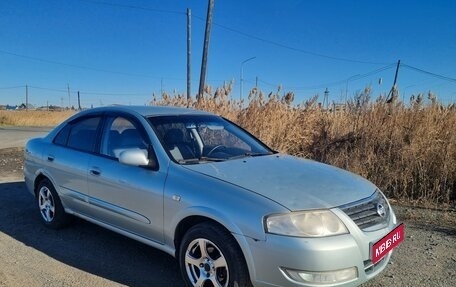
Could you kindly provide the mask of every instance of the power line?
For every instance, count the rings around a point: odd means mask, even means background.
[[[28,88],[35,89],[50,91],[58,92],[62,92],[67,93],[68,91],[64,89],[47,88],[45,87],[32,86],[28,86]]]
[[[149,96],[153,93],[152,92],[146,93],[119,93],[101,92],[94,92],[80,91],[81,94],[90,95],[100,95],[117,96]]]
[[[418,72],[432,76],[440,79],[452,82],[456,82],[456,79],[454,78],[449,77],[431,72],[421,69],[405,64],[401,64],[401,66]]]
[[[84,94],[87,95],[95,95],[126,96],[147,96],[151,95],[152,92],[130,92],[126,93],[106,92],[99,92],[89,91],[79,90],[79,92]],[[39,86],[23,85],[19,85],[21,86],[0,87],[1,90],[7,89],[11,89],[24,88],[27,86],[29,89],[33,89],[49,91],[55,92],[68,93],[68,90],[64,89],[52,88]]]
[[[314,52],[294,47],[270,40],[257,36],[247,33],[241,31],[230,27],[213,22],[213,25],[229,31],[243,36],[252,39],[259,41],[279,47],[298,52],[318,57],[325,58],[333,60],[348,62],[365,64],[382,65],[388,64],[387,63],[368,61],[338,57],[333,56]],[[196,18],[202,21],[206,21],[202,17],[194,16]]]
[[[270,40],[244,32],[218,23],[213,22],[213,25],[248,38],[286,49],[310,55],[323,58],[339,61],[366,64],[384,65],[385,63],[370,61],[366,61],[341,57],[337,57],[320,53],[318,53],[294,47]],[[84,2],[108,6],[149,11],[149,12],[164,13],[180,15],[186,15],[186,13],[181,11],[151,8],[135,5],[117,4],[103,1],[93,0],[78,0]],[[456,79],[423,70],[406,64],[402,64],[403,67],[447,81],[456,82]],[[52,61],[46,61],[56,64],[61,64],[81,68],[86,68],[99,71],[107,72],[130,75],[135,75],[133,74],[104,70],[68,64],[60,63]],[[206,21],[205,18],[199,16],[193,15],[193,17],[204,22]],[[327,83],[334,86],[344,81],[339,81],[337,82]],[[259,81],[265,84],[273,86],[273,84],[263,81]],[[307,89],[316,88],[316,86],[312,87],[304,87]],[[355,80],[361,78],[354,78]],[[0,51],[1,53],[6,51]]]
[[[332,60],[348,62],[366,64],[380,65],[384,65],[388,63],[370,61],[366,61],[341,57],[337,57],[320,53],[310,51],[294,47],[270,40],[257,36],[232,28],[224,25],[213,22],[213,25],[234,33],[241,35],[245,37],[279,47],[298,52],[318,57],[330,59]],[[83,2],[92,3],[109,6],[116,7],[135,9],[161,13],[168,13],[180,15],[186,15],[186,13],[181,11],[171,10],[166,10],[151,8],[140,6],[134,5],[116,4],[108,2],[95,0],[78,0]],[[191,15],[195,18],[204,22],[206,22],[206,18],[201,17],[196,15]]]
[[[120,4],[107,2],[103,1],[89,0],[80,0],[78,1],[84,2],[102,5],[114,7],[126,8],[131,9],[142,10],[152,12],[160,13],[173,14],[180,15],[184,15],[187,13],[183,12],[174,10],[170,10],[151,8],[134,5]]]
[[[125,75],[139,77],[143,77],[154,78],[149,75],[128,73],[116,71],[102,69],[91,67],[60,62],[52,60],[49,60],[41,58],[33,57],[3,50],[0,50],[0,53],[22,58],[35,61],[51,64],[66,66],[80,69],[89,70],[108,73]]]
[[[396,64],[394,63],[391,64],[386,66],[369,72],[362,74],[357,77],[354,77],[353,80],[356,80],[368,77],[372,75],[376,74],[389,69],[395,67]]]
[[[115,74],[130,76],[137,77],[142,77],[152,79],[159,79],[174,80],[181,81],[186,79],[178,78],[166,78],[153,76],[145,74],[141,74],[121,72],[117,71],[102,69],[93,67],[78,65],[67,63],[51,60],[35,57],[33,57],[4,50],[0,50],[0,53],[22,58],[30,60],[49,64],[60,65],[75,68],[86,70],[90,70],[99,72]]]
[[[311,86],[299,86],[301,87],[286,86],[282,85],[282,87],[286,87],[288,89],[297,91],[304,90],[309,90],[318,89],[322,88],[335,86],[346,83],[348,79],[349,80],[357,80],[365,78],[392,68],[396,65],[395,64],[391,64],[381,68],[361,74],[349,77],[345,79],[320,84]],[[259,79],[259,83],[260,82],[269,86],[276,87],[280,86],[279,85],[264,81],[264,80]]]
[[[20,85],[22,86],[14,86],[4,87],[0,87],[0,89],[4,90],[7,89],[14,89],[27,87],[24,85]]]
[[[259,78],[258,80],[259,82],[264,84],[268,86],[274,87],[276,88],[280,86],[280,85],[268,82],[263,80]],[[250,83],[252,83],[254,82],[247,80],[243,80]]]
[[[129,93],[101,92],[97,92],[89,91],[79,90],[79,92],[85,95],[98,95],[117,96],[147,96],[151,95],[151,92],[145,93],[147,92]],[[67,93],[68,91],[64,89],[60,89],[44,87],[34,86],[28,86],[29,88],[34,89],[44,90],[58,92]],[[24,87],[26,86],[21,86]]]

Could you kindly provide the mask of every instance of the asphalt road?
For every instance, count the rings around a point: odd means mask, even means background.
[[[28,139],[35,137],[41,137],[47,134],[52,128],[50,127],[0,127],[0,149],[6,148],[17,147],[23,147]]]

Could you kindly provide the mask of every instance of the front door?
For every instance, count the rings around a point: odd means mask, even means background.
[[[100,147],[100,154],[91,156],[89,163],[88,180],[91,209],[91,216],[97,220],[123,230],[157,242],[163,243],[163,190],[166,177],[166,171],[148,169],[143,167],[131,166],[119,163],[118,158],[121,152],[128,149],[140,149],[147,152],[149,143],[146,133],[135,120],[119,116],[107,118],[103,129]]]

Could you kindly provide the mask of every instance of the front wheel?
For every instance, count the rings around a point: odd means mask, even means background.
[[[185,281],[188,286],[197,287],[246,287],[252,286],[249,277],[245,261],[241,251],[231,234],[223,228],[211,223],[201,223],[191,228],[185,235],[180,245],[179,260],[181,271]]]

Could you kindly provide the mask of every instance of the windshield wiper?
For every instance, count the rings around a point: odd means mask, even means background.
[[[222,162],[227,160],[238,159],[248,157],[257,157],[261,156],[272,155],[273,153],[274,152],[258,153],[247,152],[240,155],[233,156],[228,158],[219,158],[207,157],[203,156],[199,158],[182,159],[177,161],[181,164],[197,164],[203,162]]]
[[[245,156],[251,157],[264,156],[273,154],[272,152],[262,153],[251,153],[247,152],[249,153],[245,153]]]
[[[221,162],[227,160],[223,158],[218,158],[204,157],[205,156],[198,158],[194,158],[178,160],[179,163],[182,164],[197,164],[201,162]]]
[[[220,158],[204,157],[205,156],[199,158],[200,161],[208,161],[217,162],[221,162],[226,160],[226,158]]]
[[[234,156],[229,158],[230,159],[236,159],[248,157],[253,157],[264,156],[273,154],[272,152],[262,153],[258,153],[246,152],[246,153],[239,155]]]

